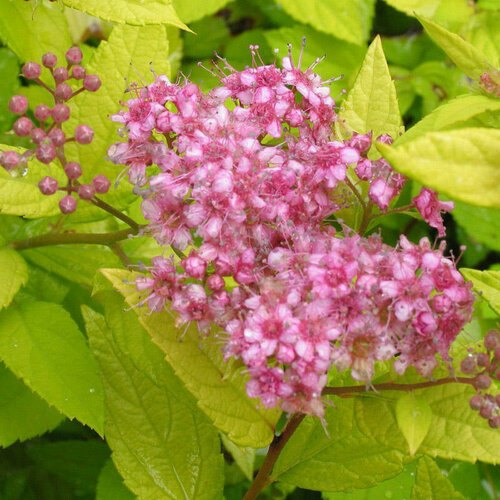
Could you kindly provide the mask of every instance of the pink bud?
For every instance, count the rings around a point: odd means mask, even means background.
[[[61,83],[65,81],[69,78],[69,76],[67,68],[61,66],[56,68],[53,71],[53,77],[56,83],[57,84]]]
[[[72,95],[72,93],[73,93],[71,88],[68,84],[64,83],[61,83],[56,86],[54,96],[59,100],[67,101]]]
[[[71,213],[75,211],[77,206],[77,200],[70,195],[66,195],[60,200],[59,205],[60,209],[63,214],[67,214]]]
[[[78,143],[83,144],[89,144],[92,142],[94,134],[93,130],[89,127],[85,125],[79,125],[75,130],[75,139]]]
[[[51,111],[49,107],[43,104],[36,106],[34,113],[35,117],[40,121],[44,121],[48,119],[51,115]]]
[[[223,289],[225,287],[225,283],[223,278],[220,275],[216,274],[212,274],[212,275],[208,277],[206,281],[207,287],[211,290],[215,291]]]
[[[53,195],[57,190],[58,184],[57,180],[49,176],[47,176],[40,180],[38,184],[38,186],[43,195]]]
[[[15,95],[10,99],[8,108],[10,112],[20,115],[24,114],[28,108],[28,101],[26,97],[22,95]]]
[[[69,179],[73,180],[79,178],[82,174],[82,170],[80,164],[76,162],[68,162],[65,167],[64,169],[66,174]]]
[[[17,166],[20,160],[20,158],[19,154],[14,151],[3,151],[0,157],[0,163],[5,169],[9,171]]]
[[[83,57],[82,51],[81,51],[79,47],[75,46],[67,50],[66,54],[65,55],[67,62],[72,65],[74,64],[78,64],[82,61]]]
[[[57,62],[57,56],[50,52],[48,52],[42,56],[42,63],[45,67],[50,68],[52,68],[56,66]]]
[[[110,185],[110,181],[104,175],[100,174],[95,177],[92,181],[92,183],[94,187],[96,192],[100,194],[103,194],[108,192]]]
[[[32,140],[35,144],[39,144],[40,143],[46,138],[46,134],[44,130],[40,128],[35,128],[31,131],[30,135]]]
[[[51,113],[53,118],[56,123],[62,123],[68,120],[70,116],[70,108],[66,105],[59,103],[58,102],[53,108]]]
[[[98,76],[96,75],[86,75],[84,78],[83,84],[85,89],[90,91],[93,92],[97,91],[100,87],[101,86],[101,82]]]
[[[63,131],[59,128],[54,128],[49,132],[48,136],[51,140],[54,145],[56,146],[60,146],[64,144],[66,137]]]
[[[37,159],[44,164],[48,164],[53,161],[56,157],[56,150],[55,146],[51,143],[43,143],[38,145],[35,154]]]
[[[89,200],[93,198],[95,194],[95,189],[93,185],[80,185],[78,188],[78,194],[80,198],[85,200]]]
[[[79,80],[83,79],[85,77],[86,73],[86,72],[85,68],[79,65],[77,65],[72,68],[71,76],[76,79]]]
[[[17,136],[22,137],[28,136],[30,133],[33,127],[33,123],[29,118],[25,117],[22,117],[17,120],[16,121],[13,126],[13,130]]]
[[[28,79],[32,80],[36,79],[40,76],[41,72],[41,67],[38,63],[32,62],[27,62],[22,68],[22,74]]]

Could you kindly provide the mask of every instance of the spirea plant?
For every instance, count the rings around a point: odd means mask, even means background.
[[[5,468],[0,490],[6,498],[240,499],[271,498],[341,498],[496,498],[500,482],[500,333],[499,116],[499,54],[494,38],[500,14],[493,2],[453,2],[430,9],[427,2],[386,1],[374,19],[374,1],[359,0],[340,6],[326,0],[313,0],[309,7],[295,2],[171,2],[167,0],[102,2],[5,0],[0,6],[0,63],[5,65],[0,166],[0,277],[0,355],[4,397],[0,405],[0,442]],[[386,36],[369,37],[371,25]],[[392,33],[397,23],[405,26],[403,33]]]

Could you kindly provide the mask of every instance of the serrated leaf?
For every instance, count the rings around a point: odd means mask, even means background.
[[[64,62],[64,53],[72,44],[65,17],[58,3],[40,2],[34,7],[33,2],[21,2],[15,1],[0,1],[0,37],[17,55],[21,61],[40,61],[43,54],[49,51],[55,54],[60,60]]]
[[[91,345],[99,363],[105,388],[106,408],[106,438],[113,452],[113,459],[127,486],[141,499],[178,499],[182,498],[217,499],[221,498],[223,478],[223,462],[217,433],[203,414],[196,407],[191,397],[160,356],[161,364],[155,364],[155,376],[151,378],[150,373],[143,371],[119,346],[115,339],[122,338],[123,343],[124,328],[119,327],[109,328],[103,316],[85,307],[83,311]],[[147,337],[133,313],[129,310],[127,327],[146,342]],[[116,294],[111,300],[117,300]]]
[[[124,23],[139,26],[147,25],[168,24],[184,29],[189,29],[180,20],[172,4],[172,0],[113,0],[113,2],[104,2],[101,0],[60,0],[67,6],[104,20],[119,23]]]
[[[176,330],[172,316],[168,311],[151,314],[147,307],[138,307],[142,297],[135,289],[133,283],[137,274],[126,271],[109,269],[100,271],[124,297],[128,305],[132,306],[140,321],[155,343],[164,353],[167,360],[178,376],[197,400],[199,406],[213,422],[215,426],[227,434],[232,441],[241,446],[264,447],[270,443],[274,434],[274,426],[279,416],[279,411],[257,409],[257,401],[249,398],[245,391],[246,376],[242,376],[241,369],[224,361],[219,340],[212,338],[200,339],[197,330],[193,327],[184,334],[180,343],[178,339],[180,333]]]
[[[414,455],[427,434],[432,420],[432,411],[428,402],[424,399],[418,396],[413,391],[403,395],[397,400],[396,407],[396,417],[399,428],[405,437],[409,447],[410,455]]]
[[[440,106],[426,116],[404,134],[395,142],[395,146],[398,146],[416,138],[428,132],[452,129],[462,125],[472,118],[486,111],[500,111],[500,100],[480,95],[464,95],[456,98]]]
[[[455,199],[479,206],[500,208],[500,170],[498,166],[498,158],[500,154],[500,130],[480,128],[466,128],[444,132],[430,132],[399,146],[390,147],[385,144],[377,144],[377,148],[395,169],[408,177]]]
[[[369,35],[374,9],[374,0],[310,0],[306,2],[299,2],[295,0],[281,0],[280,4],[284,11],[296,20],[302,23],[310,24],[316,29],[357,45],[362,45]],[[321,53],[316,56],[321,58]]]
[[[152,82],[151,67],[159,74],[169,74],[170,66],[167,58],[169,46],[165,26],[151,26],[137,27],[125,25],[116,25],[113,29],[108,41],[102,41],[87,67],[87,73],[98,75],[102,83],[101,89],[94,93],[88,92],[80,94],[73,100],[71,117],[67,124],[68,133],[72,132],[76,126],[83,123],[91,127],[95,133],[92,143],[83,147],[70,142],[65,149],[68,159],[79,162],[84,168],[83,182],[90,182],[95,175],[104,174],[113,182],[123,169],[106,160],[107,150],[111,144],[120,141],[116,124],[110,120],[109,115],[116,113],[121,109],[120,101],[133,97],[124,94],[128,83],[136,81],[143,83],[144,78]],[[124,181],[117,187],[112,187],[109,192],[101,198],[116,208],[122,209],[129,205],[136,198],[132,195],[130,183]],[[104,214],[102,210],[88,205],[88,208],[80,203],[79,212],[84,208],[87,212],[90,219],[96,212]],[[107,5],[112,5],[106,2],[98,2]]]
[[[179,17],[184,23],[191,23],[216,12],[223,8],[231,0],[192,0],[188,1],[182,0],[172,0],[173,6]]]
[[[466,279],[472,281],[475,290],[481,293],[481,294],[488,302],[493,309],[500,315],[500,271],[489,270],[487,271],[481,271],[473,269],[469,269],[461,268],[460,270]]]
[[[44,433],[55,428],[63,418],[62,414],[50,407],[37,395],[30,390],[27,386],[2,364],[0,364],[0,404],[0,447],[6,447],[17,441],[23,441]]]
[[[133,500],[136,498],[124,484],[122,478],[119,474],[110,458],[105,464],[100,473],[97,486],[96,495],[96,500]]]
[[[76,418],[102,435],[104,410],[102,385],[98,373],[98,367],[89,350],[85,338],[67,312],[57,304],[42,302],[30,302],[11,305],[0,313],[0,357],[11,370],[44,399],[71,419]]]
[[[10,304],[15,295],[21,286],[25,284],[28,278],[28,268],[23,258],[15,251],[5,247],[0,249],[0,281],[1,285],[0,292],[0,310]]]
[[[370,487],[383,480],[397,475],[403,468],[404,453],[381,443],[365,433],[359,427],[359,415],[355,410],[353,400],[335,400],[335,408],[327,407],[325,414],[327,434],[318,418],[306,417],[284,448],[277,461],[271,475],[274,480],[282,481],[304,488],[325,491],[350,491],[354,488],[365,488]]]
[[[370,46],[368,50],[353,87],[350,91],[340,115],[341,119],[355,132],[364,134],[373,131],[374,138],[382,134],[388,134],[395,138],[402,130],[402,122],[399,110],[395,86],[391,78],[383,50],[380,38],[377,36]]]
[[[419,461],[416,476],[415,484],[412,490],[411,500],[440,500],[444,499],[451,500],[464,500],[463,495],[456,491],[449,479],[445,476],[436,463],[430,457],[422,457]]]
[[[433,40],[464,73],[470,77],[477,80],[479,77],[490,69],[490,64],[486,57],[473,46],[458,35],[447,30],[441,26],[428,19],[417,16],[427,33]]]

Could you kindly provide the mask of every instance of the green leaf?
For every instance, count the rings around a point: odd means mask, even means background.
[[[363,417],[357,412],[353,400],[343,400],[335,399],[335,407],[326,407],[325,419],[327,423],[326,432],[319,419],[307,416],[285,447],[279,457],[272,472],[272,478],[304,488],[325,491],[350,491],[354,488],[365,488],[373,486],[378,482],[396,475],[403,469],[404,454],[400,451],[377,441],[373,436],[369,436],[360,429],[359,422]],[[378,417],[377,423],[385,425],[385,421]]]
[[[103,435],[103,393],[97,365],[91,354],[84,337],[67,312],[57,304],[41,302],[30,302],[12,306],[0,313],[0,357],[10,369],[45,400],[70,418],[75,418]]]
[[[374,6],[375,2],[372,0],[310,0],[306,2],[299,2],[295,0],[281,0],[280,4],[285,12],[299,22],[309,24],[318,30],[335,36],[336,37],[361,46],[370,34],[371,22],[374,12]]]
[[[180,20],[172,4],[172,0],[142,0],[138,2],[137,0],[113,0],[113,2],[104,2],[100,0],[60,0],[67,6],[104,20],[119,23],[124,23],[139,26],[148,25],[169,24],[184,29],[188,29]]]
[[[396,90],[391,78],[383,50],[380,38],[377,36],[370,46],[368,50],[353,87],[349,93],[339,117],[353,130],[358,133],[366,133],[373,131],[374,139],[382,134],[389,134],[394,138],[398,136],[403,128],[397,100]]]
[[[214,423],[216,427],[226,433],[231,440],[240,446],[265,447],[271,442],[274,434],[274,426],[279,416],[279,411],[256,409],[258,401],[248,398],[245,391],[246,376],[242,376],[242,368],[224,361],[219,341],[212,337],[201,339],[195,327],[182,334],[182,342],[178,340],[180,333],[175,327],[172,315],[167,311],[151,314],[147,307],[138,305],[142,300],[141,294],[136,291],[133,284],[137,275],[127,271],[108,269],[101,271],[107,280],[124,296],[127,303],[138,316],[141,323],[153,340],[163,352],[176,374],[185,384],[187,388],[196,398],[199,406]]]
[[[443,130],[447,130],[461,126],[474,117],[486,111],[500,111],[500,100],[480,95],[462,95],[438,107],[430,114],[426,116],[399,138],[395,143],[396,147],[420,136],[427,132]]]
[[[493,309],[500,315],[500,271],[488,270],[490,271],[481,271],[473,269],[469,269],[461,268],[460,270],[464,277],[472,282],[475,290],[479,292],[488,302]]]
[[[79,489],[91,493],[95,491],[99,474],[110,453],[109,449],[103,441],[89,440],[66,440],[68,441],[33,443],[28,449],[28,454],[37,466],[73,484]]]
[[[0,393],[0,447],[6,447],[18,440],[23,441],[44,433],[55,428],[61,421],[63,417],[58,411],[48,406],[39,396],[34,393],[8,369],[0,363],[0,385],[2,389]]]
[[[418,396],[412,391],[399,398],[396,404],[396,416],[399,428],[405,437],[409,446],[410,456],[414,455],[427,434],[432,420],[432,411],[428,402],[424,399]]]
[[[227,438],[224,433],[220,433],[221,439],[225,449],[229,452],[234,460],[245,476],[250,481],[254,480],[253,479],[255,456],[255,449],[248,447],[244,448],[237,445]]]
[[[444,499],[451,500],[464,500],[463,495],[455,490],[452,484],[432,459],[428,457],[422,457],[419,461],[416,475],[416,479],[411,496],[411,500],[440,500]]]
[[[63,12],[58,3],[38,2],[35,8],[32,2],[20,2],[15,1],[0,1],[0,37],[17,55],[21,61],[40,61],[43,54],[49,51],[55,54],[60,60],[64,62],[64,53],[73,43],[69,33],[66,20]]]
[[[500,130],[477,128],[467,128],[443,132],[432,132],[424,134],[402,145],[390,147],[385,144],[377,144],[377,148],[396,170],[428,187],[432,188],[455,199],[479,206],[500,208],[500,170],[498,166],[498,158],[500,154]]]
[[[83,311],[92,348],[98,360],[105,388],[106,412],[106,438],[113,452],[113,459],[126,484],[139,498],[178,499],[182,498],[217,499],[221,498],[223,478],[223,462],[217,433],[162,358],[157,348],[153,349],[155,359],[159,359],[162,364],[155,363],[153,377],[123,351],[116,339],[123,343],[130,330],[144,342],[149,341],[133,312],[124,313],[114,307],[107,314],[115,327],[111,330],[103,316],[85,307]],[[111,294],[104,302],[120,300],[118,296]],[[143,363],[150,363],[149,359],[143,359]],[[126,316],[116,319],[116,314]]]
[[[186,23],[191,23],[216,12],[223,8],[231,0],[192,0],[188,1],[182,0],[173,0],[173,5],[181,20]]]
[[[475,14],[471,21],[470,30],[467,37],[470,42],[479,51],[486,56],[491,63],[496,67],[500,67],[500,12],[486,11]]]
[[[109,459],[105,464],[100,473],[98,480],[96,495],[96,500],[133,500],[136,498],[124,484],[122,479],[115,467],[111,459]]]
[[[19,88],[20,82],[18,77],[19,75],[19,63],[15,54],[6,47],[0,49],[0,74],[2,75],[2,79],[0,79],[0,131],[6,131],[10,129],[11,125],[14,120],[14,116],[8,111],[8,103],[11,97]]]
[[[482,54],[472,45],[460,37],[460,36],[449,31],[428,19],[421,17],[417,17],[425,29],[427,33],[434,41],[463,72],[470,77],[477,80],[479,77],[490,69],[490,64],[483,54]]]
[[[165,26],[153,26],[137,27],[125,25],[117,25],[113,29],[108,41],[102,41],[87,67],[88,74],[98,74],[103,84],[96,93],[86,92],[81,94],[74,99],[71,117],[67,124],[68,133],[72,132],[77,125],[82,123],[91,127],[95,133],[92,143],[83,147],[71,142],[66,147],[68,159],[76,161],[85,166],[82,182],[90,182],[94,176],[104,173],[113,181],[119,174],[123,167],[116,166],[106,159],[107,150],[111,144],[120,141],[116,124],[110,120],[109,115],[116,113],[121,109],[120,101],[133,97],[124,94],[128,83],[135,81],[143,82],[144,76],[151,75],[149,81],[153,80],[151,73],[151,67],[159,74],[170,74],[170,65],[167,58],[169,46]],[[110,189],[109,193],[101,198],[116,208],[123,209],[135,199],[128,182],[122,182],[118,187]],[[80,203],[79,212],[85,210],[89,217],[105,213],[100,209]],[[98,2],[103,5],[111,5],[109,2]]]
[[[0,294],[0,309],[1,309],[9,305],[20,287],[26,283],[28,276],[28,268],[23,258],[15,251],[9,248],[0,248],[0,281],[1,285]]]

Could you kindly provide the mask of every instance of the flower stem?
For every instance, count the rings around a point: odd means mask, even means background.
[[[252,500],[256,499],[263,489],[273,482],[273,480],[270,476],[272,469],[282,450],[297,428],[304,418],[305,414],[293,414],[288,423],[279,436],[275,436],[269,447],[267,454],[258,473],[244,497],[243,500]]]
[[[129,225],[131,229],[136,231],[132,234],[137,234],[141,226],[136,222],[125,214],[119,210],[115,208],[98,198],[94,197],[89,201],[96,206],[109,213]]]

